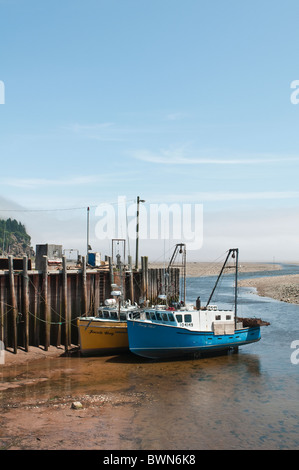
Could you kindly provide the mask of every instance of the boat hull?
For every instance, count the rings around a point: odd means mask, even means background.
[[[83,355],[107,355],[130,350],[129,349],[128,337],[127,330],[127,321],[120,321],[114,322],[94,320],[84,319],[78,319],[78,327],[80,351]]]
[[[227,334],[215,335],[213,332],[193,331],[186,328],[176,327],[171,327],[160,324],[150,323],[135,320],[133,321],[128,320],[128,334],[130,351],[135,354],[146,358],[155,359],[177,357],[195,353],[225,351],[244,345],[259,341],[261,337],[259,326],[238,329],[232,334]]]

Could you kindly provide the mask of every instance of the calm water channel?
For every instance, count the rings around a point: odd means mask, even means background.
[[[291,347],[292,342],[299,339],[299,306],[259,297],[252,292],[252,288],[239,288],[239,316],[256,316],[270,322],[270,326],[262,328],[261,342],[240,348],[239,353],[217,357],[161,362],[150,361],[127,354],[121,356],[94,358],[70,357],[47,360],[20,367],[9,388],[0,387],[1,404],[25,403],[43,399],[58,401],[66,396],[83,401],[85,397],[107,403],[107,409],[103,405],[98,417],[94,410],[90,433],[105,448],[111,437],[111,449],[134,449],[299,449],[299,364],[292,364],[291,356],[294,351]],[[187,279],[187,298],[193,303],[200,293],[203,304],[207,299],[215,282],[215,277]],[[215,303],[228,307],[232,307],[233,299],[232,276],[224,276]],[[282,271],[265,273],[263,275],[273,275],[299,272],[299,267],[284,265]],[[7,384],[9,377],[3,377],[1,385]],[[262,275],[258,273],[245,276],[254,277]]]

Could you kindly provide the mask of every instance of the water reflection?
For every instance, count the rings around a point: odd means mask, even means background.
[[[240,314],[261,317],[272,324],[262,329],[262,338],[260,342],[240,348],[238,354],[178,360],[152,361],[129,354],[110,357],[86,358],[75,356],[41,361],[7,370],[0,377],[0,392],[1,404],[34,403],[43,400],[54,401],[69,397],[83,399],[100,397],[104,403],[112,403],[110,408],[101,407],[101,417],[98,426],[117,438],[116,448],[169,449],[295,449],[299,448],[298,437],[299,410],[297,405],[299,394],[299,365],[293,365],[290,360],[291,351],[290,346],[292,340],[299,339],[299,327],[298,322],[299,306],[257,297],[244,287],[240,291]],[[198,284],[194,278],[187,283],[187,293],[193,301],[198,296]],[[203,293],[208,293],[213,280],[207,278],[200,281]],[[227,292],[221,299],[225,302],[231,302]],[[233,279],[226,279],[226,288]]]

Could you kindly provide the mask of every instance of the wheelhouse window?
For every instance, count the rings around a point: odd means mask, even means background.
[[[163,321],[168,321],[168,317],[166,313],[163,313],[162,315]]]
[[[145,312],[146,314],[146,319],[149,320],[150,318],[150,312]]]
[[[169,320],[169,321],[174,322],[175,320],[175,319],[173,314],[168,314]]]
[[[216,315],[215,318],[215,320],[221,320],[221,315]]]
[[[163,320],[162,319],[161,314],[158,312],[156,312],[156,319],[159,321]]]
[[[152,320],[156,320],[156,316],[154,312],[153,314],[151,311],[150,315],[150,319]]]
[[[176,317],[176,319],[178,323],[182,323],[182,318],[183,318],[181,314],[177,314]]]
[[[231,315],[226,315],[226,320],[231,320]]]
[[[190,314],[185,314],[184,317],[185,323],[191,323],[192,321],[192,315]]]

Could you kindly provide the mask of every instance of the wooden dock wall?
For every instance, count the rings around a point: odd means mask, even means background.
[[[64,346],[66,350],[72,345],[78,345],[77,317],[84,315],[94,315],[104,300],[111,297],[111,287],[112,281],[119,285],[121,277],[126,279],[123,284],[124,298],[139,303],[143,299],[155,304],[159,295],[165,292],[165,278],[167,285],[170,300],[179,300],[179,290],[180,276],[178,268],[171,268],[169,275],[165,276],[165,269],[148,269],[146,256],[142,260],[142,269],[135,272],[126,272],[122,275],[116,270],[87,269],[84,256],[81,269],[68,269],[65,257],[63,259],[62,269],[49,268],[47,256],[44,257],[44,265],[42,270],[28,270],[28,260],[26,255],[23,259],[23,269],[14,269],[13,257],[9,257],[9,269],[0,271],[0,340],[6,349],[11,348],[16,354],[19,347],[23,348],[28,351],[29,346],[42,346],[47,350],[50,345],[57,346]]]

